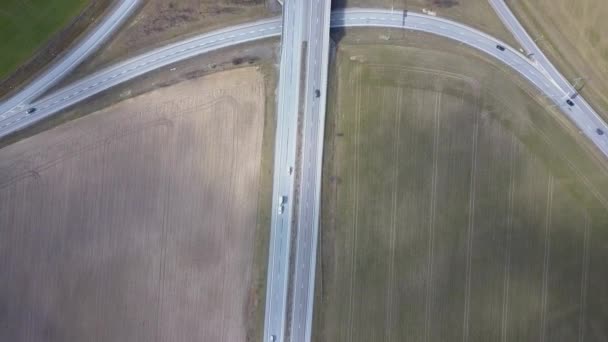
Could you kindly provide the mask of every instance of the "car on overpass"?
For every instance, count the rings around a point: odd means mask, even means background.
[[[287,196],[281,196],[278,205],[278,213],[279,215],[283,214],[284,210],[284,206],[287,202],[288,198]]]

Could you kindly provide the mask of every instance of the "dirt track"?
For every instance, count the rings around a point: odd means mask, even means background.
[[[252,290],[253,241],[257,217],[259,171],[264,115],[264,84],[261,74],[252,67],[213,75],[155,91],[53,129],[0,150],[0,311],[0,341],[244,341]]]

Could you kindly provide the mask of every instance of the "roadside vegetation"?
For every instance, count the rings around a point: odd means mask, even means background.
[[[45,1],[35,0],[24,1],[12,0],[7,0],[0,3],[0,40],[2,44],[2,54],[0,54],[0,79],[4,78],[22,64],[32,57],[35,52],[51,37],[80,13],[87,6],[88,0],[49,0]]]
[[[94,1],[80,0],[26,0],[22,1],[14,0],[0,1],[0,39],[2,50],[0,57],[0,98],[7,96],[20,89],[22,85],[46,67],[54,59],[59,56],[85,31],[102,15],[113,0],[98,0]]]
[[[608,6],[605,0],[589,0],[581,1],[559,0],[520,0],[516,1],[507,1],[509,7],[513,10],[527,30],[541,48],[556,65],[559,69],[591,104],[605,120],[608,120],[608,34],[608,19]]]
[[[498,38],[506,42],[511,45],[516,46],[516,42],[511,34],[502,23],[486,0],[470,0],[466,1],[448,0],[332,0],[332,8],[357,7],[365,7],[394,9],[396,11],[408,10],[448,18],[464,24],[469,25]]]
[[[129,81],[120,84],[85,100],[78,104],[70,107],[21,130],[0,138],[0,149],[16,142],[69,122],[91,114],[120,102],[160,88],[164,88],[181,82],[198,78],[218,72],[252,66],[259,67],[260,71],[264,74],[268,89],[272,89],[276,86],[273,82],[274,65],[276,58],[275,53],[278,48],[278,39],[269,39],[261,42],[254,42],[224,49],[191,58],[150,72]],[[271,113],[266,115],[273,115],[274,107]]]
[[[62,84],[68,83],[92,72],[101,67],[175,41],[182,40],[190,36],[230,26],[253,21],[280,14],[280,7],[275,0],[198,0],[194,1],[164,0],[148,0],[121,31],[117,33],[99,53],[83,63]]]
[[[320,252],[315,310],[315,341],[581,341],[601,341],[608,334],[605,325],[608,302],[608,271],[603,262],[608,256],[608,164],[548,102],[511,72],[480,53],[440,38],[422,34],[404,35],[388,43],[377,37],[387,35],[386,30],[349,30],[338,47],[335,65],[332,69],[326,134]]]

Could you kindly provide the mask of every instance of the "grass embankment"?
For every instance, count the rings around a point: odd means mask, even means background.
[[[261,153],[259,189],[258,208],[254,246],[252,281],[250,300],[248,304],[249,318],[247,329],[247,342],[263,340],[263,334],[266,294],[266,280],[268,261],[268,254],[270,243],[270,230],[272,210],[273,165],[274,157],[274,147],[276,124],[275,91],[278,76],[275,68],[267,64],[262,66],[261,71],[264,76],[265,88],[265,111]]]
[[[487,0],[462,1],[446,0],[332,0],[332,7],[336,8],[351,7],[365,7],[394,9],[396,12],[406,10],[421,13],[425,10],[428,10],[440,17],[444,17],[474,27],[498,38],[516,47],[517,43],[511,34],[502,23],[493,10]]]
[[[101,68],[116,62],[171,43],[182,40],[194,35],[243,23],[250,22],[274,15],[280,15],[280,11],[274,12],[267,5],[265,0],[207,0],[187,1],[147,0],[142,6],[140,10],[123,29],[119,32],[94,56],[75,69],[71,75],[63,81],[63,85],[72,82]]]
[[[2,44],[2,54],[0,54],[0,79],[4,78],[22,64],[32,57],[35,52],[54,34],[67,24],[85,8],[88,2],[87,0],[29,0],[25,1],[11,0],[5,0],[0,3],[0,40]]]
[[[608,120],[608,37],[606,33],[608,29],[608,7],[605,0],[570,1],[566,0],[521,0],[508,2],[512,9],[532,36],[538,40],[538,44],[559,69],[578,89],[582,88],[581,93],[599,113],[604,119]]]
[[[316,341],[523,341],[600,340],[607,332],[600,322],[605,321],[608,300],[606,260],[608,235],[608,173],[605,161],[597,159],[587,144],[555,110],[544,106],[547,101],[531,96],[533,91],[501,66],[471,50],[429,35],[410,35],[405,47],[380,45],[382,41],[351,31],[339,49],[329,97],[336,100],[329,106],[324,175],[321,251],[316,309]]]

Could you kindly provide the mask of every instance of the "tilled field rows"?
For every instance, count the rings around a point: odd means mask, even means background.
[[[245,341],[256,288],[253,261],[259,192],[258,188],[264,114],[264,89],[262,77],[253,67],[209,76],[152,92],[22,141],[0,151],[0,322],[0,341]]]
[[[477,84],[467,78],[434,70],[405,69],[391,66],[359,64],[340,82],[336,140],[335,173],[338,180],[335,227],[326,227],[335,237],[329,266],[324,271],[322,328],[327,341],[581,341],[591,324],[586,306],[597,287],[589,288],[589,268],[602,266],[590,264],[590,249],[593,242],[594,219],[544,166],[515,136],[510,130],[529,129],[527,122],[517,122],[508,129],[492,119]]]

